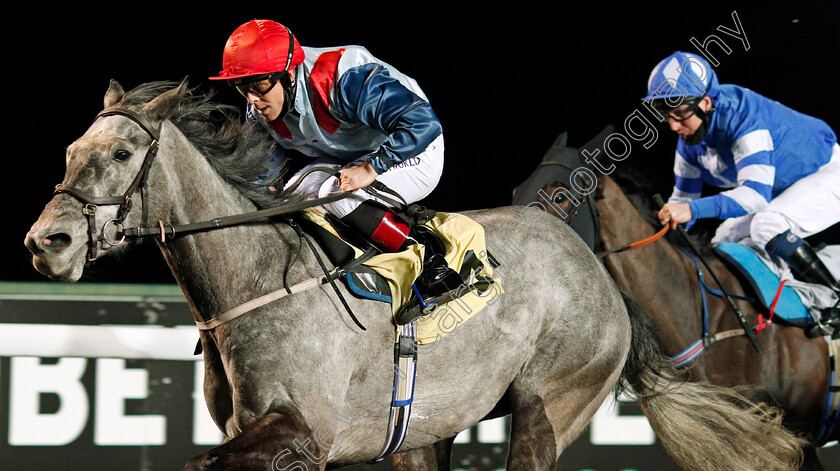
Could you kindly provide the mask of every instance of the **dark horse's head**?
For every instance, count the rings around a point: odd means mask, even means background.
[[[579,149],[567,146],[567,134],[563,132],[547,152],[535,171],[524,181],[514,189],[513,204],[517,205],[538,207],[564,220],[583,240],[593,251],[598,238],[598,215],[595,200],[597,189],[597,182],[591,179],[598,176],[592,169],[592,165],[581,156],[595,154],[602,146],[603,140],[613,132],[613,127],[609,126]]]

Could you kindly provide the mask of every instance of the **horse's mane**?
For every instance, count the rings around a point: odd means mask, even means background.
[[[631,166],[623,165],[616,168],[611,177],[643,218],[655,228],[662,227],[657,217],[658,209],[653,201],[653,195],[660,194],[665,201],[670,194],[673,184],[673,174],[669,174],[670,179],[652,174]],[[712,253],[712,248],[710,241],[715,229],[720,221],[716,220],[705,220],[701,219],[696,222],[689,232],[689,236],[693,239],[696,245],[705,253]],[[666,236],[669,241],[678,246],[685,246],[685,242],[673,231],[669,231]]]
[[[267,165],[268,158],[275,150],[276,145],[262,126],[248,126],[243,122],[239,109],[233,106],[212,101],[214,92],[204,93],[194,88],[181,95],[181,101],[169,119],[204,156],[220,176],[260,207],[267,207],[277,204],[276,192],[270,192],[265,189],[272,184],[282,188],[281,182],[286,172],[285,164],[273,169]],[[179,83],[168,81],[157,81],[140,85],[126,93],[118,104],[128,108],[138,108],[165,92],[177,87]]]

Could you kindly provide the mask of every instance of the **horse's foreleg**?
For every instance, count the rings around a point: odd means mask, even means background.
[[[240,434],[226,442],[192,459],[185,467],[190,471],[217,471],[228,470],[246,471],[307,470],[324,470],[327,463],[327,454],[312,437],[312,431],[295,409],[271,413],[245,427]]]
[[[434,444],[421,448],[393,455],[392,462],[395,471],[450,471],[450,466],[452,445],[454,441],[454,437],[442,440]]]

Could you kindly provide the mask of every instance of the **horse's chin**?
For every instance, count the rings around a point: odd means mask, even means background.
[[[75,282],[79,280],[83,273],[85,265],[87,252],[87,246],[83,244],[70,256],[51,256],[47,254],[37,255],[33,256],[33,265],[38,272],[54,281]]]

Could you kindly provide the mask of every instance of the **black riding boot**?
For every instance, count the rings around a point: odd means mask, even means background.
[[[463,283],[461,276],[449,267],[445,259],[445,246],[438,236],[431,230],[423,226],[410,227],[394,213],[380,204],[367,200],[355,210],[340,220],[358,232],[382,251],[388,253],[400,251],[413,244],[420,243],[425,244],[425,254],[422,271],[413,285],[421,305],[435,303],[460,287]]]
[[[773,238],[766,246],[768,253],[779,256],[787,263],[795,277],[804,282],[822,285],[832,290],[838,296],[838,303],[833,307],[822,310],[821,324],[827,328],[819,327],[823,334],[830,334],[840,327],[840,284],[819,258],[811,246],[806,241],[787,231]]]
[[[446,251],[445,246],[439,236],[433,231],[424,226],[415,226],[412,230],[411,234],[414,239],[425,245],[423,268],[414,285],[423,301],[423,305],[436,304],[446,301],[443,299],[464,284],[464,280],[456,271],[449,267],[444,257]]]

